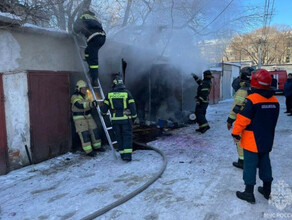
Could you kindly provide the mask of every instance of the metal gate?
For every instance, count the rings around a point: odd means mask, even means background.
[[[9,170],[8,165],[9,167],[8,160],[7,139],[6,129],[5,114],[4,101],[5,103],[4,97],[3,82],[2,78],[2,74],[0,74],[0,175],[6,174]]]
[[[33,163],[37,163],[59,155],[68,152],[71,147],[71,138],[70,115],[70,104],[69,81],[69,72],[37,71],[28,71],[28,89],[30,113],[31,139],[31,147]]]

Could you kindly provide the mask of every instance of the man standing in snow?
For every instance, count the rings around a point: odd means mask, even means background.
[[[288,78],[286,82],[285,81],[284,90],[284,94],[286,98],[286,112],[284,113],[291,113],[287,115],[290,116],[292,116],[292,73],[289,73],[288,76]]]
[[[234,100],[233,104],[232,109],[227,120],[227,129],[230,130],[234,121],[236,120],[236,115],[243,109],[244,105],[244,101],[248,94],[250,90],[250,86],[251,72],[254,70],[250,67],[245,67],[240,70],[240,89],[237,90],[234,96]],[[242,147],[240,147],[240,142],[236,143],[238,155],[238,160],[237,162],[233,162],[233,166],[237,167],[238,168],[243,169],[243,162],[244,158],[243,151]]]
[[[245,183],[245,191],[241,192],[237,191],[236,193],[237,197],[250,203],[255,203],[254,190],[254,186],[256,183],[256,174],[257,166],[259,169],[259,176],[263,183],[263,187],[258,187],[258,191],[268,200],[271,192],[271,184],[273,179],[272,174],[272,170],[269,155],[272,149],[277,121],[279,114],[279,103],[277,99],[274,95],[274,91],[270,89],[272,78],[268,71],[264,69],[260,69],[252,74],[251,83],[251,94],[246,97],[244,108],[237,116],[232,133],[233,138],[236,143],[240,141],[241,142],[241,146],[244,150],[244,156],[243,179]]]
[[[212,79],[213,78],[212,74],[210,70],[207,70],[203,72],[204,78],[202,81],[196,74],[193,73],[191,74],[197,83],[198,85],[196,99],[196,106],[195,113],[197,121],[199,125],[199,128],[195,130],[198,132],[205,133],[210,127],[207,120],[206,119],[206,112],[209,102],[209,95],[211,90],[212,84],[211,78]]]
[[[75,21],[73,29],[76,34],[80,33],[84,35],[86,37],[87,41],[87,46],[85,50],[85,58],[87,62],[89,67],[89,71],[92,81],[93,86],[97,86],[98,72],[99,65],[98,58],[98,54],[99,50],[104,44],[106,40],[106,35],[103,29],[102,25],[95,16],[95,14],[91,11],[87,9],[85,9],[81,16]]]

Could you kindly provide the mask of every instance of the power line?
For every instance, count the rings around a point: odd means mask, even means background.
[[[202,28],[200,32],[202,32],[204,30],[215,21],[218,17],[222,15],[223,13],[230,5],[234,0],[231,0],[227,5],[214,19],[208,24],[204,27]]]

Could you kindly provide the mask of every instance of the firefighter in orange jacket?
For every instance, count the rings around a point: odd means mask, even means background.
[[[250,203],[255,203],[254,190],[254,186],[256,183],[256,169],[259,168],[259,176],[263,183],[263,187],[258,187],[258,191],[268,200],[271,192],[271,184],[273,179],[272,174],[272,170],[269,155],[272,149],[274,139],[275,129],[279,114],[279,103],[272,90],[270,88],[272,78],[267,70],[259,69],[252,74],[251,83],[251,94],[246,97],[244,108],[237,116],[232,133],[233,138],[235,142],[240,142],[241,146],[244,150],[244,156],[243,179],[245,183],[245,191],[241,192],[237,191],[236,193],[237,197]]]
[[[83,149],[87,155],[92,157],[96,155],[95,151],[106,151],[101,145],[101,140],[99,136],[97,126],[91,114],[91,110],[97,106],[97,102],[90,100],[87,94],[87,85],[85,81],[79,80],[76,84],[76,92],[72,95],[71,100],[72,107],[71,108],[74,122],[76,130],[80,138]]]

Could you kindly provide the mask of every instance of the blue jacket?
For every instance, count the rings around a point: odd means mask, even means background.
[[[284,89],[284,93],[285,97],[289,97],[292,96],[292,79],[287,79],[286,83],[285,81]]]

